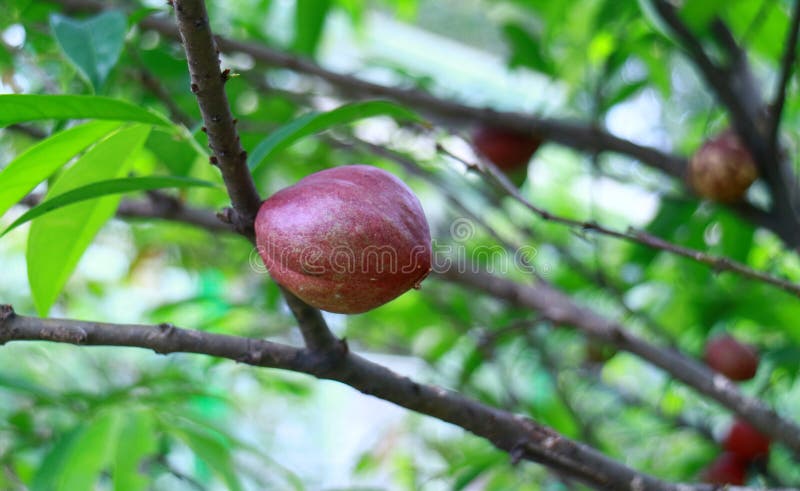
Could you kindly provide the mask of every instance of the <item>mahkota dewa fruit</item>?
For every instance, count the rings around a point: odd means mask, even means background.
[[[747,463],[736,455],[731,453],[726,452],[719,455],[702,473],[702,480],[706,483],[722,485],[728,484],[735,485],[743,485],[746,479]]]
[[[698,195],[718,202],[729,203],[741,200],[749,186],[758,178],[758,170],[749,151],[734,132],[728,130],[705,142],[690,159],[687,178],[691,187]]]
[[[755,376],[759,362],[759,356],[754,348],[738,341],[730,335],[723,335],[709,340],[706,345],[704,357],[708,366],[732,380],[737,381],[749,380]]]
[[[364,165],[351,165],[321,171],[307,176],[295,184],[276,193],[262,204],[254,224],[258,250],[273,279],[310,305],[331,312],[353,314],[371,310],[418,286],[431,270],[432,249],[429,227],[419,200],[404,182],[382,169]]]
[[[745,421],[737,419],[729,429],[723,442],[724,449],[736,455],[742,460],[749,461],[766,456],[769,452],[771,442],[769,438],[758,431]]]
[[[533,135],[522,133],[504,128],[485,126],[474,129],[472,136],[472,142],[475,148],[480,154],[506,173],[511,173],[525,167],[543,141]]]

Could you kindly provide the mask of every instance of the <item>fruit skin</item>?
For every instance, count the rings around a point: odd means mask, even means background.
[[[715,137],[706,141],[695,153],[690,159],[688,169],[688,181],[691,188],[700,196],[723,203],[731,203],[741,200],[749,186],[758,178],[758,170],[750,153],[733,131],[727,130]]]
[[[768,455],[770,446],[770,439],[744,421],[740,420],[736,420],[730,428],[723,442],[725,450],[746,461],[750,461]]]
[[[758,355],[754,348],[739,342],[729,335],[723,335],[707,342],[705,349],[705,362],[713,369],[734,381],[744,381],[753,378],[756,374],[759,361]]]
[[[277,192],[263,203],[256,217],[255,230],[258,250],[273,279],[312,306],[331,312],[352,314],[371,310],[395,298],[409,289],[418,286],[431,270],[432,249],[429,228],[419,200],[400,179],[379,168],[363,165],[349,165],[325,170],[309,175],[294,185]]]
[[[702,473],[702,479],[705,483],[722,485],[726,484],[737,485],[744,485],[746,478],[747,462],[741,459],[737,455],[726,452],[719,455]]]
[[[475,148],[480,154],[506,173],[510,173],[526,165],[543,141],[534,136],[502,128],[482,126],[473,130],[472,141]]]

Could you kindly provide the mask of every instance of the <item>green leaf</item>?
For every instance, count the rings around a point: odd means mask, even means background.
[[[293,49],[297,52],[312,57],[315,55],[323,30],[326,18],[331,6],[331,0],[297,0],[295,11],[295,23],[294,21],[295,32],[293,44]]]
[[[112,474],[114,486],[113,491],[138,491],[147,489],[149,481],[140,471],[141,462],[147,457],[156,453],[157,447],[154,419],[152,413],[141,411],[137,411],[125,414],[116,447],[113,464]]]
[[[95,92],[99,92],[111,71],[116,64],[121,53],[127,28],[127,21],[125,16],[121,11],[109,10],[84,20],[79,20],[56,14],[51,15],[50,24],[57,42],[68,59],[91,84]]]
[[[94,484],[98,479],[101,473],[111,461],[115,443],[118,439],[118,435],[122,418],[119,412],[109,412],[92,421],[89,425],[75,440],[64,463],[59,477],[57,491],[87,490],[94,489]]]
[[[106,221],[112,217],[120,200],[119,196],[110,196],[88,202],[74,204],[42,217],[31,225],[27,245],[26,259],[32,296],[37,310],[42,316],[46,315],[90,242]],[[150,131],[150,126],[136,125],[121,130],[96,145],[86,153],[56,181],[48,193],[48,197],[57,196],[93,181],[124,176],[132,162],[132,157],[139,152]]]
[[[137,9],[130,12],[127,19],[128,27],[132,27],[140,23],[139,22],[148,17],[162,12],[162,10],[157,8],[147,7],[143,7]]]
[[[45,457],[42,462],[34,477],[30,487],[31,491],[52,491],[56,489],[61,471],[74,445],[85,429],[85,425],[81,424],[62,435]]]
[[[151,176],[147,177],[134,177],[111,179],[92,183],[66,192],[48,200],[29,210],[12,223],[0,236],[0,238],[12,230],[25,223],[51,212],[69,205],[110,195],[122,194],[131,192],[170,188],[207,187],[215,187],[216,184],[206,181],[190,178],[174,176]]]
[[[222,436],[203,431],[190,425],[182,425],[179,429],[175,428],[177,434],[192,450],[197,456],[222,477],[228,489],[232,491],[239,491],[243,489],[233,465],[230,446]]]
[[[72,95],[48,95],[6,94],[0,96],[0,127],[22,122],[51,119],[61,120],[76,119],[96,119],[147,123],[162,126],[171,126],[170,122],[162,116],[127,102],[109,97]]]
[[[0,195],[0,216],[30,192],[37,185],[56,171],[84,149],[120,127],[121,123],[115,122],[90,122],[55,134],[30,148],[13,160],[0,174],[0,187],[3,191]]]
[[[152,151],[158,158],[169,170],[170,174],[184,176],[188,175],[194,163],[199,157],[203,157],[207,160],[208,156],[200,153],[193,143],[187,138],[173,132],[161,129],[152,130],[145,147]]]
[[[512,53],[509,62],[510,67],[516,67],[523,66],[537,71],[547,75],[555,75],[555,67],[551,60],[547,59],[542,48],[542,43],[540,39],[529,32],[520,25],[515,23],[510,23],[503,26],[503,33],[511,48]]]
[[[645,79],[623,85],[613,94],[610,97],[603,101],[603,107],[607,110],[624,101],[649,85],[649,81]]]
[[[332,127],[379,115],[391,116],[397,119],[418,122],[424,122],[417,114],[405,108],[393,103],[385,101],[369,101],[344,105],[331,111],[323,113],[308,113],[278,129],[257,145],[249,159],[248,164],[252,172],[256,171],[269,157],[290,146],[297,141],[305,137],[322,132]]]

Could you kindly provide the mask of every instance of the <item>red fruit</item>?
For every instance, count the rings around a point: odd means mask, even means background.
[[[708,366],[732,380],[737,381],[749,380],[755,376],[759,361],[758,355],[754,348],[739,342],[729,335],[724,335],[711,340],[706,344],[705,351],[705,360]]]
[[[770,439],[742,420],[736,420],[729,430],[723,442],[724,449],[738,456],[741,460],[751,461],[757,458],[766,456],[769,452],[770,444]]]
[[[430,271],[432,254],[429,228],[419,200],[403,182],[391,174],[378,168],[364,165],[351,165],[325,170],[308,176],[292,186],[277,192],[262,204],[255,221],[255,232],[259,252],[272,278],[310,305],[327,311],[352,314],[368,311],[393,299],[413,287],[417,287]]]
[[[711,484],[725,485],[723,484],[740,485],[745,484],[747,463],[735,455],[727,452],[719,455],[701,474],[703,482]]]
[[[478,152],[505,172],[513,171],[527,164],[542,142],[538,137],[501,128],[487,127],[479,127],[473,132],[472,139],[474,146]]]
[[[688,182],[698,195],[715,201],[729,203],[741,200],[747,189],[758,177],[758,170],[750,153],[734,132],[728,130],[705,142],[690,160],[688,170]]]

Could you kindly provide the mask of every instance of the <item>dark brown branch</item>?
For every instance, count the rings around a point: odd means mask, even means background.
[[[789,84],[796,60],[798,39],[800,32],[800,0],[795,0],[793,9],[784,52],[782,59],[780,76],[775,90],[774,101],[771,105],[771,117],[768,138],[774,154],[778,155],[779,141],[779,129]]]
[[[236,232],[232,226],[220,220],[214,213],[204,209],[195,208],[187,205],[176,198],[162,193],[148,193],[150,200],[137,200],[127,199],[122,201],[117,210],[117,216],[125,218],[155,218],[184,223],[197,226],[211,232]]]
[[[674,377],[733,411],[764,433],[783,443],[795,452],[800,452],[800,426],[778,415],[761,401],[743,395],[730,380],[676,351],[660,348],[630,333],[619,323],[605,318],[586,308],[579,306],[565,294],[543,282],[530,285],[525,285],[484,272],[460,271],[452,268],[439,275],[446,279],[487,293],[517,306],[533,309],[555,324],[573,326],[589,336],[634,354],[662,369]]]
[[[623,490],[677,490],[675,486],[636,472],[604,456],[593,449],[572,441],[529,419],[487,406],[448,390],[415,382],[352,353],[344,353],[338,357],[321,356],[319,352],[287,346],[267,341],[182,329],[166,324],[158,326],[111,324],[70,320],[44,319],[15,315],[10,306],[0,306],[0,343],[40,340],[91,346],[129,346],[150,349],[161,354],[184,352],[210,355],[256,366],[282,369],[305,373],[320,378],[340,381],[363,392],[459,426],[487,439],[516,458],[541,462],[599,488]]]
[[[234,225],[244,234],[253,237],[252,225],[261,203],[246,162],[247,156],[240,142],[224,88],[226,78],[220,68],[219,53],[211,33],[204,2],[197,0],[173,0],[178,30],[186,54],[191,80],[190,89],[196,96],[208,137],[210,147],[213,153],[212,162],[219,167],[234,209],[236,213]]]
[[[513,458],[540,462],[599,489],[642,491],[713,491],[712,485],[675,485],[638,473],[586,446],[568,439],[530,419],[488,406],[443,388],[421,384],[350,352],[334,357],[269,341],[183,329],[167,324],[157,325],[116,324],[58,319],[45,319],[16,315],[10,305],[0,305],[0,345],[15,341],[47,341],[85,346],[124,346],[148,349],[160,354],[193,353],[225,358],[253,366],[282,369],[308,374],[318,378],[339,381],[367,394],[456,425],[490,441],[498,448],[511,454]],[[730,487],[731,491],[748,491],[743,487]]]
[[[311,350],[323,352],[328,352],[340,355],[344,354],[349,350],[345,340],[338,339],[329,329],[320,311],[308,305],[285,288],[280,287],[287,304],[301,327],[301,332],[306,346]]]

